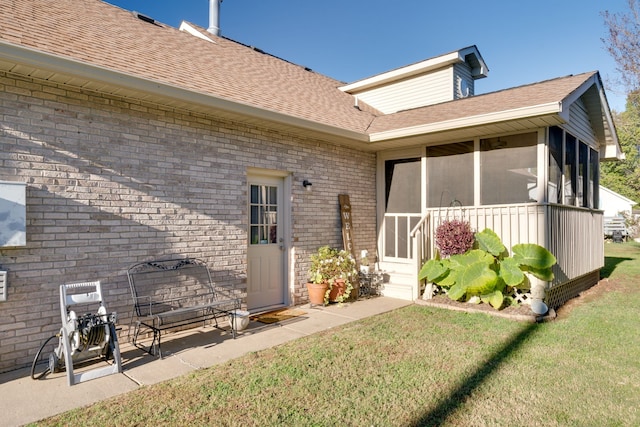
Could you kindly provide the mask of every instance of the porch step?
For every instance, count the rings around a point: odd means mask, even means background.
[[[414,300],[414,295],[415,279],[412,275],[402,272],[393,271],[389,272],[386,272],[382,290],[382,295],[388,297],[396,298],[410,301]]]
[[[414,300],[413,295],[413,287],[409,285],[405,284],[388,283],[384,283],[382,289],[381,294],[386,297],[396,298],[398,299],[412,301]]]

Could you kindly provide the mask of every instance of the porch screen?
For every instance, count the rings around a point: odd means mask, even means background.
[[[390,160],[385,162],[386,186],[386,213],[420,213],[420,184],[421,180],[420,159],[412,159]]]
[[[484,139],[480,140],[480,176],[481,205],[486,205],[533,202],[537,201],[537,132],[496,138]]]
[[[551,203],[562,203],[562,175],[563,159],[562,155],[563,151],[562,145],[563,139],[563,130],[558,127],[551,127],[549,130],[549,169],[548,192],[548,201]]]
[[[470,206],[474,206],[474,174],[473,141],[427,147],[427,207]]]
[[[599,209],[599,154],[595,149],[590,148],[590,154],[589,183],[590,207],[594,209]]]
[[[564,175],[564,204],[569,205],[575,205],[576,195],[577,168],[576,147],[576,138],[566,132],[565,141],[565,152]]]
[[[385,185],[386,195],[385,200],[384,241],[384,256],[392,258],[411,258],[411,251],[409,235],[411,230],[420,219],[421,205],[421,158],[410,158],[408,159],[389,160],[385,162]]]
[[[577,194],[578,206],[585,207],[589,207],[590,199],[589,201],[588,180],[588,167],[589,147],[580,140],[578,147],[579,147],[578,156],[578,169],[577,173],[578,177],[577,188]]]

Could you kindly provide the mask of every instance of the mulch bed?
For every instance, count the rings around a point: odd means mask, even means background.
[[[584,291],[578,296],[569,300],[562,306],[556,310],[550,309],[548,313],[544,316],[540,316],[533,313],[529,305],[510,306],[500,310],[496,310],[488,304],[470,304],[449,299],[446,295],[436,295],[430,300],[416,299],[417,304],[459,311],[480,313],[522,321],[536,322],[547,321],[559,318],[566,318],[574,308],[597,299],[603,294],[617,288],[615,280],[603,279],[589,289]]]
[[[429,300],[420,299],[416,300],[416,304],[459,311],[474,313],[483,313],[498,317],[509,318],[513,320],[532,322],[538,322],[550,320],[556,317],[556,312],[552,309],[544,316],[540,316],[533,313],[529,305],[509,306],[498,311],[488,304],[483,303],[479,304],[471,304],[452,300],[445,295],[437,295]]]

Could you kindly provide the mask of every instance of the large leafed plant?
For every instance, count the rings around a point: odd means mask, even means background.
[[[509,255],[504,245],[497,234],[488,228],[474,235],[478,249],[472,249],[463,254],[453,255],[448,258],[440,259],[439,255],[423,264],[418,279],[429,281],[448,289],[447,293],[450,299],[468,301],[475,297],[483,302],[491,304],[494,308],[499,309],[510,300],[505,291],[509,287],[523,289],[530,289],[530,283],[526,273],[530,274],[544,281],[550,281],[554,278],[551,268],[556,262],[556,258],[546,249],[536,244],[517,244],[512,247],[512,256]]]

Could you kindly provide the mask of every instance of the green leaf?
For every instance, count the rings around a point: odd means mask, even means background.
[[[507,257],[500,261],[500,270],[499,272],[500,276],[508,286],[516,286],[524,281],[524,275],[519,266],[516,260],[510,257]]]
[[[439,260],[431,259],[424,264],[421,269],[418,277],[420,281],[425,279],[431,282],[437,281],[438,278],[443,277],[450,270],[444,266]]]
[[[501,241],[498,235],[492,230],[486,227],[482,232],[476,233],[475,237],[480,249],[484,250],[492,254],[493,256],[498,257],[507,251],[504,245]]]
[[[435,281],[433,282],[435,283],[442,287],[448,288],[452,286],[456,283],[457,279],[457,276],[458,272],[453,270],[448,270],[448,274],[444,276],[440,277]]]
[[[458,272],[457,280],[457,284],[461,286],[469,295],[481,295],[493,291],[498,279],[497,275],[486,263],[479,261],[468,266]]]
[[[526,243],[528,244],[517,244],[512,247],[513,257],[520,265],[524,265],[539,270],[549,268],[556,263],[556,258],[545,248],[536,244]]]
[[[492,265],[494,263],[495,259],[491,254],[483,250],[476,249],[468,252],[462,255],[458,255],[457,259],[460,265],[467,266],[477,262],[482,262],[488,265]]]
[[[554,277],[554,275],[551,268],[536,269],[536,268],[525,266],[521,267],[525,271],[530,273],[539,279],[545,281],[549,282],[553,281]]]
[[[453,300],[459,300],[463,298],[465,294],[465,290],[459,285],[456,284],[449,289],[447,293],[448,297]]]
[[[487,302],[491,305],[496,309],[500,309],[504,302],[504,297],[501,291],[495,291],[494,292],[487,294],[482,295],[481,298],[483,302]]]

